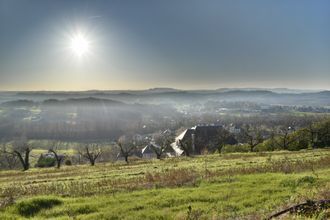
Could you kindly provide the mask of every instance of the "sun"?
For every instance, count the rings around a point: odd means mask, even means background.
[[[73,54],[77,56],[78,57],[82,57],[87,55],[90,51],[90,42],[86,35],[80,32],[78,32],[73,35],[70,40],[70,49],[72,50]]]

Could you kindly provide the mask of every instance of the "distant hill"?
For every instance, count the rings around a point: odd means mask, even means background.
[[[30,100],[16,100],[4,102],[0,105],[6,107],[28,107],[40,104],[47,106],[54,105],[52,106],[65,105],[92,105],[94,106],[101,105],[121,106],[126,104],[122,102],[109,99],[104,99],[92,97],[88,97],[86,98],[73,98],[61,100],[55,99],[47,99],[41,102],[37,102]]]
[[[242,96],[247,95],[275,95],[275,93],[271,91],[265,90],[230,90],[228,91],[222,92],[222,94],[233,95],[231,94],[240,95],[244,95]]]
[[[146,93],[150,92],[148,93],[161,93],[165,92],[166,93],[171,92],[175,92],[180,91],[180,90],[172,88],[151,88],[147,90],[145,90]]]
[[[99,105],[113,105],[111,106],[126,105],[122,102],[109,99],[103,99],[92,97],[88,97],[86,98],[72,98],[64,100],[50,99],[46,100],[41,103],[44,105],[94,105],[92,106]]]
[[[215,90],[219,92],[237,91],[269,91],[277,93],[285,93],[293,94],[310,93],[314,93],[323,91],[321,90],[309,90],[297,89],[279,88],[220,88]]]
[[[10,95],[0,93],[0,103],[16,100],[21,100],[18,104],[24,104],[24,100],[30,100],[33,102],[46,102],[42,104],[97,104],[118,105],[126,103],[135,104],[133,103],[152,104],[174,104],[178,105],[187,104],[191,104],[195,102],[204,102],[209,100],[220,101],[246,101],[265,104],[292,105],[317,106],[330,106],[330,91],[299,90],[295,90],[283,88],[266,89],[256,88],[224,88],[213,90],[182,90],[170,88],[153,88],[146,90],[109,90],[76,91],[64,92],[66,91],[54,92],[49,91],[29,92],[19,92]]]
[[[0,105],[2,106],[11,107],[19,107],[30,106],[34,106],[36,103],[34,101],[28,100],[13,100],[15,101],[10,101],[4,102]]]

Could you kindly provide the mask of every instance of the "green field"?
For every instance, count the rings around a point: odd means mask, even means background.
[[[25,172],[17,171],[0,171],[0,219],[12,219],[27,218],[46,219],[50,218],[57,219],[243,219],[262,219],[288,206],[310,199],[330,199],[330,149],[293,152],[282,151],[267,153],[235,153],[220,155],[206,155],[189,158],[185,157],[160,160],[134,160],[127,165],[122,162],[97,164],[94,168],[88,165],[70,166],[64,166],[60,169],[50,168],[39,169],[35,168]],[[310,217],[322,219],[327,213],[323,212]]]

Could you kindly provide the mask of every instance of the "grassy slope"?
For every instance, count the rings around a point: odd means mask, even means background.
[[[95,167],[83,166],[62,167],[64,169],[33,169],[27,172],[9,171],[0,172],[0,179],[1,197],[5,199],[12,196],[17,199],[16,203],[6,207],[0,215],[0,219],[9,218],[23,218],[22,201],[35,207],[34,197],[47,201],[55,197],[61,203],[36,211],[34,217],[42,219],[53,217],[67,219],[74,217],[85,219],[117,218],[136,219],[174,219],[186,219],[188,215],[188,206],[193,207],[190,215],[207,219],[212,218],[226,218],[245,217],[254,218],[266,216],[284,205],[296,203],[307,198],[324,198],[329,196],[330,180],[330,150],[301,152],[280,152],[257,154],[228,154],[220,157],[216,155],[202,156],[194,158],[176,158],[159,161],[155,160],[147,161],[136,161],[129,165],[119,163],[113,164],[99,164]]]

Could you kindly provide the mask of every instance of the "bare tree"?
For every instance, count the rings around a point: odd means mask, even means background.
[[[225,129],[221,128],[220,130],[219,128],[217,132],[218,134],[216,138],[216,143],[217,149],[219,154],[221,154],[223,148],[227,143],[229,139],[231,136],[231,134]]]
[[[319,129],[317,129],[315,125],[312,123],[311,122],[307,128],[308,133],[309,131],[310,142],[312,146],[313,150],[316,146],[316,144],[318,140],[319,133]]]
[[[139,139],[136,135],[124,135],[119,138],[117,143],[120,149],[120,154],[123,158],[124,157],[126,163],[128,163],[128,157],[131,156],[133,151],[137,149],[138,146],[142,144],[143,141]]]
[[[62,155],[60,155],[58,154],[60,143],[59,141],[52,141],[50,145],[51,145],[49,151],[49,152],[53,153],[56,161],[57,167],[58,168],[60,168],[62,163],[63,162],[65,157]]]
[[[90,162],[91,166],[94,166],[97,159],[101,154],[102,152],[99,146],[99,144],[86,144],[84,148],[85,148],[85,151],[83,152],[79,151],[79,154],[83,157],[85,158]]]
[[[256,146],[261,143],[263,142],[263,138],[261,134],[261,132],[258,127],[249,125],[244,125],[241,130],[243,136],[250,148],[250,151],[253,152]]]
[[[274,127],[272,127],[269,134],[270,135],[267,141],[268,146],[268,150],[272,150],[271,151],[275,150],[277,146],[276,137],[276,131]]]
[[[12,147],[13,149],[9,153],[16,156],[19,160],[23,168],[23,171],[25,171],[29,169],[30,167],[30,163],[29,159],[30,159],[31,148],[26,138],[22,137],[22,138],[16,140],[12,143]]]
[[[162,156],[165,151],[169,148],[171,144],[174,140],[170,132],[171,131],[165,130],[167,131],[161,132],[162,131],[157,132],[152,135],[151,149],[153,150],[157,157],[157,159],[161,159]]]
[[[288,150],[289,146],[299,138],[299,136],[295,137],[294,137],[290,134],[295,131],[293,127],[289,126],[281,126],[278,130],[278,141],[276,138],[275,141],[276,143],[281,149]]]
[[[316,140],[321,143],[322,143],[323,146],[329,146],[330,142],[330,120],[328,120],[330,119],[326,120],[322,123],[319,126],[319,140]]]

